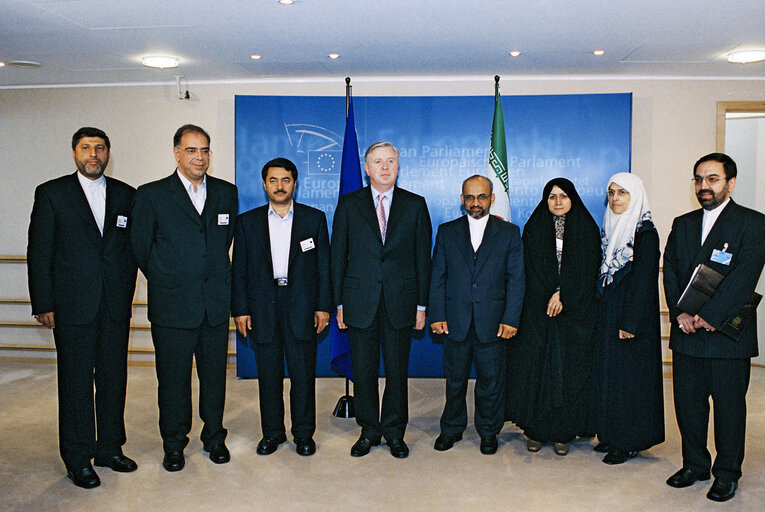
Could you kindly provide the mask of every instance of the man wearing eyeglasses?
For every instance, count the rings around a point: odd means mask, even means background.
[[[746,397],[750,376],[750,358],[758,355],[757,322],[754,317],[736,341],[720,332],[724,325],[738,315],[755,289],[765,261],[765,215],[737,204],[730,196],[736,185],[737,166],[729,156],[721,153],[712,153],[699,159],[693,167],[693,183],[697,199],[703,208],[675,218],[665,249],[663,279],[671,324],[670,348],[673,352],[673,382],[675,410],[682,441],[683,466],[666,481],[669,486],[680,488],[710,479],[710,468],[715,480],[706,496],[713,501],[726,501],[735,495],[744,456],[746,413]],[[711,297],[694,316],[680,310],[677,305],[697,266],[702,263],[725,275]],[[706,446],[710,395],[714,404],[714,422],[716,457],[713,464]]]
[[[498,448],[497,435],[504,424],[505,400],[506,344],[517,333],[523,301],[525,283],[522,242],[519,227],[488,214],[495,198],[491,181],[483,176],[475,175],[463,181],[461,199],[467,215],[439,226],[434,247],[429,302],[430,327],[434,334],[444,335],[443,360],[446,383],[446,402],[440,422],[441,432],[435,442],[434,449],[445,452],[461,439],[467,424],[466,392],[471,366],[475,364],[476,371],[474,424],[481,438],[480,452],[487,455],[496,453]]]
[[[131,239],[138,265],[148,281],[148,314],[154,343],[158,384],[159,424],[164,450],[163,466],[168,471],[180,471],[185,465],[183,450],[187,444],[192,422],[191,387],[192,360],[196,361],[199,384],[199,410],[204,424],[201,434],[204,449],[214,463],[227,463],[231,458],[224,442],[227,433],[222,423],[225,395],[231,284],[231,266],[229,256],[237,210],[237,188],[230,183],[207,175],[211,156],[209,135],[200,127],[188,124],[179,128],[173,137],[174,152],[177,168],[169,177],[140,186],[136,193]]]

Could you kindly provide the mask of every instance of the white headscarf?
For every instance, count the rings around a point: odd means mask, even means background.
[[[614,183],[628,191],[630,195],[630,202],[627,209],[621,214],[614,213],[609,205],[606,209],[601,231],[601,243],[603,258],[600,270],[599,283],[602,288],[613,282],[613,275],[633,260],[633,249],[635,234],[644,221],[653,221],[650,209],[641,179],[632,173],[622,172],[614,175],[609,179],[608,186]]]

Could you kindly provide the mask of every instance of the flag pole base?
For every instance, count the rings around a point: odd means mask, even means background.
[[[334,417],[343,418],[355,418],[354,397],[349,395],[345,395],[340,397],[334,409],[333,414]]]

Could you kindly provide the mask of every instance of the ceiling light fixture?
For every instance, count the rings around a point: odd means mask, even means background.
[[[593,53],[593,55],[597,56],[601,56],[605,54],[605,51],[603,50],[594,50]]]
[[[330,53],[329,55],[328,53],[328,58],[335,60],[339,58],[340,56],[339,54],[335,53]]]
[[[21,60],[8,61],[7,64],[8,66],[31,69],[34,68],[38,68],[42,66],[40,62]]]
[[[279,4],[284,5],[292,5],[294,2],[294,0],[279,0]]]
[[[727,57],[728,62],[733,63],[737,63],[744,64],[758,62],[765,60],[765,50],[743,50],[729,53]]]
[[[521,54],[521,52],[516,50],[509,52],[509,54],[510,56],[516,58],[514,57],[519,57]]]
[[[261,55],[255,54],[253,54],[249,57],[253,60],[259,60],[261,59]]]
[[[5,62],[1,62],[0,60],[0,67],[4,67],[6,64]]]
[[[179,59],[175,57],[169,56],[144,56],[142,59],[142,64],[147,67],[163,69],[169,68],[173,68],[178,67],[179,63]]]

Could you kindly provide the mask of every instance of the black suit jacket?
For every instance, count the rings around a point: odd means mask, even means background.
[[[748,358],[758,355],[756,318],[752,319],[738,343],[720,333],[702,329],[693,334],[684,334],[677,325],[676,318],[682,312],[675,306],[698,264],[705,263],[726,276],[715,292],[711,300],[704,305],[698,315],[718,329],[738,314],[756,287],[765,259],[765,215],[737,204],[731,199],[719,216],[703,245],[701,245],[702,209],[696,210],[675,219],[665,249],[663,275],[666,299],[669,307],[671,323],[670,349],[690,356],[710,358]],[[733,257],[729,266],[710,261],[714,249],[722,250],[725,243],[728,251]]]
[[[131,317],[136,275],[136,265],[130,249],[128,229],[131,223],[131,209],[135,192],[134,188],[116,179],[106,177],[106,199],[103,237],[100,233],[86,197],[75,173],[46,182],[37,187],[30,221],[27,255],[29,289],[33,315],[54,311],[56,325],[79,325],[94,322],[104,292],[111,316],[116,321],[126,321]],[[118,227],[118,217],[124,217],[127,227]]]
[[[231,269],[229,250],[232,241],[237,210],[237,190],[234,185],[208,175],[206,179],[207,199],[201,216],[196,210],[175,171],[169,177],[143,185],[137,191],[130,234],[133,248],[139,267],[148,280],[148,319],[157,325],[176,328],[195,328],[200,326],[206,314],[210,324],[215,325],[228,320],[230,311],[231,287]]]
[[[329,261],[330,255],[328,231],[324,212],[293,201],[293,215],[288,268],[288,292],[290,327],[296,339],[311,340],[315,338],[314,311],[333,312]],[[248,315],[252,318],[251,340],[258,343],[268,343],[274,340],[276,316],[274,279],[268,223],[268,204],[239,215],[236,223],[233,254],[232,307],[233,317]],[[314,247],[304,251],[300,242],[312,240]]]
[[[394,328],[401,329],[414,325],[418,305],[427,306],[431,264],[430,255],[432,228],[426,203],[423,197],[396,187],[392,199],[386,231],[386,241],[383,246],[370,187],[368,186],[340,197],[334,217],[331,242],[332,282],[335,305],[343,305],[343,319],[346,324],[359,328],[366,328],[371,324],[378,308],[380,297],[384,295],[387,313]]]
[[[473,321],[479,342],[496,342],[500,323],[518,328],[523,301],[525,279],[523,261],[523,247],[518,226],[490,216],[478,251],[474,253],[471,241],[467,215],[439,226],[434,249],[429,308],[429,323],[448,321],[449,337],[456,341],[464,340]]]

